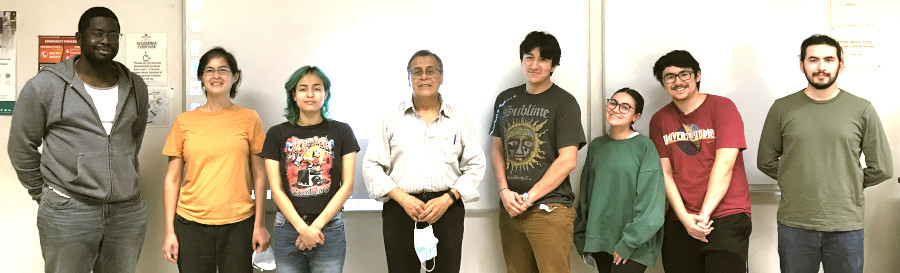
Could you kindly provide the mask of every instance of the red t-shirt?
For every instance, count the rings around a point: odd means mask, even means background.
[[[709,177],[714,164],[717,148],[739,148],[739,153],[734,164],[730,187],[710,217],[714,219],[738,213],[750,214],[751,206],[749,190],[742,152],[746,147],[742,117],[733,102],[728,98],[708,94],[702,104],[692,112],[686,115],[680,111],[674,103],[667,104],[653,115],[650,122],[650,135],[661,158],[668,158],[671,164],[674,180],[688,213],[698,214],[701,209],[708,186]]]

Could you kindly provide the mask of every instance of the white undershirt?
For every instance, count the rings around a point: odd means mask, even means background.
[[[103,89],[95,87],[85,84],[85,89],[92,99],[97,110],[99,117],[106,132],[110,135],[115,117],[116,106],[118,101],[118,86],[117,84],[109,88]]]

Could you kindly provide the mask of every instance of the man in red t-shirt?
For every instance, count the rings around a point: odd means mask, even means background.
[[[742,119],[733,102],[728,98],[699,92],[701,71],[698,63],[688,51],[676,50],[661,57],[654,65],[653,74],[673,101],[654,114],[650,122],[650,135],[660,156],[664,174],[667,196],[670,205],[664,226],[665,232],[662,253],[663,265],[666,272],[746,272],[749,241],[752,226],[750,218],[750,199],[742,152],[746,147]]]

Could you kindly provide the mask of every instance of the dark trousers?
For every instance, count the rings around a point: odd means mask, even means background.
[[[388,269],[390,273],[405,273],[410,272],[419,273],[422,268],[414,248],[414,237],[413,232],[414,220],[410,218],[396,201],[390,200],[384,204],[382,215],[383,221],[383,235]],[[465,211],[463,203],[459,200],[450,206],[441,218],[432,225],[435,237],[439,240],[437,247],[437,255],[433,261],[428,261],[426,267],[430,269],[434,266],[432,273],[458,273],[460,268]],[[413,194],[423,202],[439,197],[441,193]],[[417,228],[425,228],[428,223],[421,222],[417,224]]]
[[[591,254],[595,260],[597,264],[599,273],[642,273],[646,271],[646,266],[634,261],[627,261],[626,263],[617,265],[613,264],[614,255],[604,252],[597,252]]]
[[[665,235],[662,250],[662,257],[665,273],[677,273],[682,272],[686,273],[709,272],[721,273],[738,272],[747,272],[747,263],[750,234],[752,230],[752,224],[749,216],[743,213],[735,214],[713,219],[714,230],[707,236],[708,243],[701,242],[688,234],[683,224],[679,220],[666,217],[664,228]]]
[[[179,245],[179,255],[177,265],[180,273],[216,273],[217,269],[221,273],[252,273],[251,256],[253,251],[252,242],[253,225],[255,220],[253,216],[239,222],[225,225],[207,225],[187,220],[176,214],[174,226]]]

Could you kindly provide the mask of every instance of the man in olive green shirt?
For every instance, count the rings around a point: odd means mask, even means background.
[[[778,224],[778,249],[782,273],[818,272],[821,262],[826,272],[863,272],[864,188],[878,184],[892,176],[893,168],[890,148],[879,118],[872,104],[837,87],[836,78],[844,68],[841,46],[833,38],[823,35],[812,35],[801,44],[801,68],[809,83],[805,89],[776,100],[770,109],[762,131],[757,161],[758,167],[763,173],[777,180],[782,192],[777,216]],[[860,166],[860,153],[865,154],[865,166]]]

